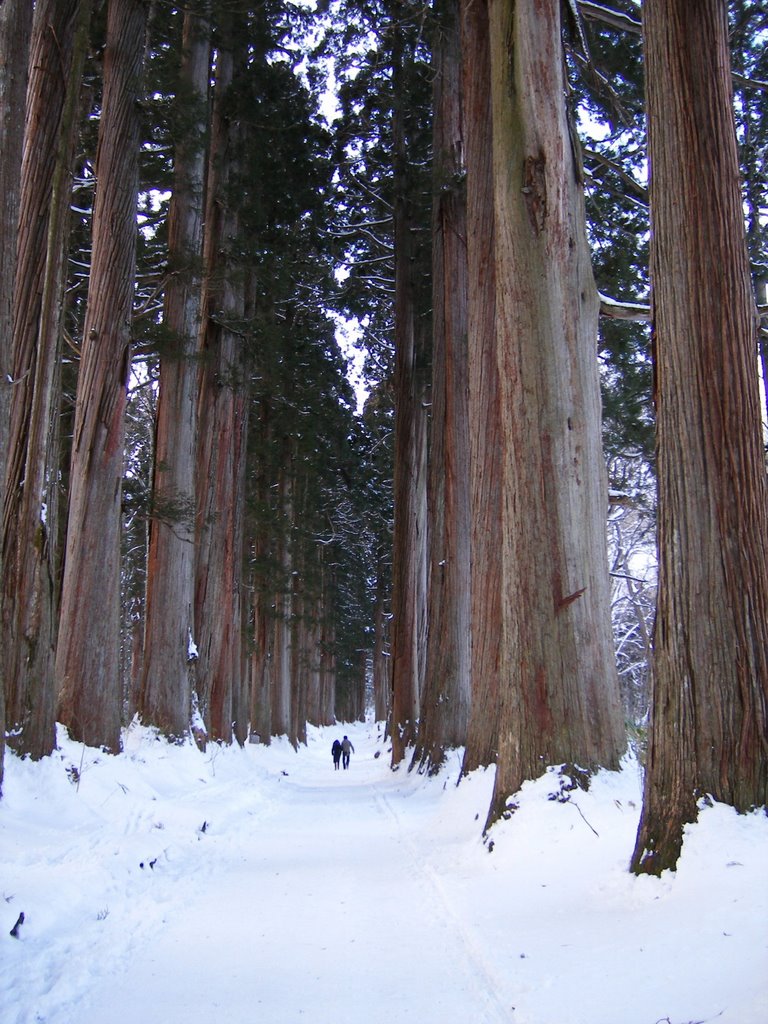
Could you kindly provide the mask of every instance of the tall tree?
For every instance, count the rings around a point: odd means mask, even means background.
[[[426,652],[427,534],[427,375],[429,344],[429,300],[425,297],[424,246],[419,240],[423,210],[413,146],[416,108],[419,86],[419,14],[405,0],[394,0],[392,15],[393,44],[392,49],[393,103],[392,120],[394,273],[395,424],[394,431],[394,521],[392,559],[392,765],[397,765],[404,758],[406,748],[416,741]]]
[[[199,396],[198,489],[196,536],[195,625],[198,653],[198,695],[209,738],[229,742],[232,738],[232,700],[240,684],[242,615],[240,606],[243,550],[243,492],[248,410],[243,333],[245,294],[244,272],[237,259],[240,213],[236,190],[244,184],[239,176],[240,124],[230,115],[235,83],[245,60],[246,35],[244,19],[231,11],[223,11],[219,23],[215,89],[207,187],[203,312],[201,331],[202,365]]]
[[[23,148],[23,123],[17,112],[24,108],[27,85],[27,64],[32,22],[32,5],[25,0],[5,0],[0,9],[0,134],[4,140],[0,160],[0,237],[7,241],[0,248],[0,510],[5,506],[5,478],[9,436],[12,369],[13,296],[16,266],[16,247],[15,242],[20,200],[19,194]],[[6,725],[5,714],[5,669],[0,663],[0,793],[2,788]],[[4,578],[4,557],[0,541],[0,578]],[[0,610],[0,623],[4,619]]]
[[[0,253],[0,508],[5,491],[5,468],[8,449],[8,438],[12,376],[13,297],[17,256],[15,242],[19,215],[21,174],[24,138],[24,119],[19,117],[19,111],[25,108],[27,88],[29,51],[34,7],[24,0],[5,0],[0,6],[0,130],[4,141],[0,161],[0,235],[4,240]]]
[[[467,270],[465,176],[460,77],[461,73],[458,0],[449,0],[436,6],[433,51],[434,78],[433,207],[433,269],[432,398],[429,458],[429,571],[427,656],[415,759],[424,770],[436,771],[444,760],[446,749],[465,744],[470,702],[470,486],[467,395]]]
[[[683,826],[695,818],[698,797],[710,795],[743,811],[768,802],[768,512],[756,358],[756,312],[749,271],[732,105],[726,4],[720,0],[702,0],[694,6],[682,0],[648,0],[643,6],[651,196],[651,272],[654,322],[657,425],[659,586],[655,639],[651,730],[643,809],[632,865],[635,871],[657,873],[675,866],[681,849]]]
[[[532,7],[505,0],[489,6],[488,35],[490,65],[475,65],[473,74],[490,76],[494,219],[495,317],[490,351],[498,381],[500,403],[501,499],[495,512],[501,523],[501,549],[493,554],[501,563],[501,629],[499,637],[499,755],[489,822],[503,812],[509,795],[549,764],[567,762],[588,769],[617,765],[625,745],[611,630],[605,526],[607,491],[601,444],[600,402],[596,352],[599,299],[591,272],[578,159],[564,105],[561,8],[556,0]],[[482,580],[490,567],[473,553],[472,580]],[[489,395],[470,389],[470,405],[485,406]]]
[[[120,511],[126,390],[130,361],[130,333],[136,245],[136,205],[139,138],[138,108],[147,9],[143,0],[109,0],[104,61],[104,86],[96,165],[97,184],[93,218],[92,260],[78,385],[72,453],[68,524],[56,669],[61,720],[78,740],[115,751],[119,749],[122,694],[119,659],[120,621]]]
[[[499,379],[495,349],[496,302],[495,222],[493,204],[493,161],[490,63],[489,4],[463,1],[460,7],[467,206],[468,307],[468,393],[473,397],[468,406],[470,451],[471,547],[471,664],[472,700],[463,767],[464,773],[496,761],[498,747],[498,703],[501,644],[501,496],[502,462]]]
[[[88,0],[54,3],[44,0],[36,5],[32,34],[24,154],[22,165],[18,238],[18,269],[14,299],[13,356],[12,374],[17,383],[13,389],[2,541],[4,551],[2,651],[5,662],[7,709],[12,744],[20,751],[38,758],[50,752],[55,744],[54,655],[56,615],[55,599],[58,487],[56,475],[58,453],[53,442],[53,428],[58,411],[61,322],[66,271],[65,248],[71,192],[72,163],[91,4]]]
[[[164,311],[165,343],[162,350],[157,409],[152,512],[148,558],[143,672],[139,708],[142,718],[171,736],[183,736],[189,727],[193,685],[191,677],[194,665],[194,525],[198,363],[196,357],[199,339],[205,161],[206,117],[211,45],[207,4],[185,11],[179,86],[175,100],[180,137],[175,148],[173,193],[168,220],[168,252],[170,276],[165,290]]]

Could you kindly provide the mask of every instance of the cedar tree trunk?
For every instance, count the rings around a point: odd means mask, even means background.
[[[447,749],[465,744],[470,701],[470,491],[468,417],[466,212],[461,104],[458,0],[446,0],[440,5],[434,49],[434,118],[432,415],[430,440],[428,509],[430,569],[429,574],[427,656],[418,739],[413,761],[429,772],[438,771]]]
[[[644,6],[647,108],[651,189],[651,273],[654,315],[657,428],[659,587],[655,633],[651,730],[643,809],[632,870],[657,874],[677,864],[684,825],[696,818],[697,798],[710,795],[743,811],[768,800],[767,688],[768,684],[768,539],[765,468],[756,359],[757,321],[749,274],[731,94],[726,6],[721,0],[704,0],[694,5],[681,0],[649,0]]]
[[[152,511],[148,556],[144,659],[139,709],[142,719],[173,738],[185,735],[190,723],[194,658],[190,653],[193,638],[195,469],[198,364],[195,358],[200,332],[200,303],[205,160],[205,123],[210,61],[210,26],[207,18],[188,10],[184,17],[182,62],[177,103],[187,117],[197,115],[176,149],[173,193],[169,214],[169,257],[172,273],[165,292],[164,322],[170,339],[162,354],[157,409]]]
[[[498,371],[495,350],[496,295],[496,267],[494,259],[494,220],[488,3],[462,0],[460,13],[465,154],[467,170],[468,352],[471,519],[471,678],[472,700],[463,768],[465,773],[496,761],[498,746],[498,702],[501,623],[501,496],[502,460]]]
[[[69,510],[59,636],[56,659],[60,719],[76,740],[117,752],[120,746],[122,691],[120,675],[120,556],[121,500],[126,392],[130,363],[130,323],[135,271],[140,82],[147,6],[140,0],[110,0],[104,61],[104,88],[96,163],[97,184],[93,217],[92,262],[77,392],[72,456]]]
[[[392,766],[401,763],[407,747],[416,741],[426,647],[427,540],[426,535],[426,434],[427,430],[424,371],[425,325],[418,299],[417,272],[414,236],[414,197],[411,189],[405,127],[407,63],[402,44],[402,30],[397,26],[393,60],[394,109],[393,113],[394,157],[395,335],[395,410],[393,492],[394,504],[392,597]]]
[[[499,664],[499,754],[489,824],[505,809],[507,799],[526,779],[538,777],[547,765],[566,762],[588,771],[601,766],[616,768],[625,743],[611,628],[606,536],[607,488],[601,445],[601,412],[597,358],[598,297],[591,270],[581,184],[565,107],[560,2],[551,0],[533,6],[493,0],[489,8],[496,300],[494,342],[500,406],[501,502],[495,513],[501,520],[501,548],[492,555],[501,564],[501,621]],[[473,580],[482,581],[490,567],[473,555]],[[484,404],[486,395],[470,390],[470,402]]]
[[[66,264],[65,249],[71,191],[71,163],[76,132],[83,61],[88,42],[90,2],[57,4],[47,1],[37,5],[32,30],[29,85],[27,93],[26,132],[21,177],[12,359],[12,377],[17,381],[12,394],[6,500],[3,512],[4,604],[2,648],[5,661],[7,710],[10,742],[17,751],[39,758],[51,752],[55,743],[55,700],[54,669],[56,616],[54,586],[57,540],[58,484],[55,471],[58,460],[54,431],[60,395],[60,334]]]
[[[225,111],[241,49],[234,16],[228,16],[217,57],[217,71],[208,183],[205,261],[206,284],[205,311],[201,348],[203,363],[199,395],[198,496],[196,546],[195,626],[199,652],[198,673],[199,697],[210,739],[232,741],[233,695],[239,690],[242,667],[242,625],[241,602],[244,514],[243,494],[248,405],[242,332],[245,297],[244,278],[233,251],[240,226],[232,194],[236,184],[239,125],[227,117]]]
[[[0,157],[0,237],[6,241],[0,248],[0,510],[5,506],[5,479],[8,450],[12,380],[12,359],[13,299],[16,263],[16,238],[20,198],[19,194],[23,146],[23,120],[17,115],[24,108],[27,86],[27,67],[32,21],[32,5],[26,0],[5,0],[0,6],[0,136],[4,140]],[[5,668],[0,660],[0,793],[2,786],[6,726],[5,705]],[[0,539],[0,579],[4,577],[3,543]],[[4,621],[0,606],[0,622]],[[4,599],[0,589],[0,603]]]

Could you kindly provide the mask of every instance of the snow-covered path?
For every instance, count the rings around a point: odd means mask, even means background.
[[[37,765],[9,756],[0,815],[0,1024],[329,1024],[353,1017],[373,1024],[764,1024],[768,1017],[768,820],[764,814],[740,816],[720,804],[706,809],[687,834],[680,870],[661,879],[635,878],[626,871],[639,813],[640,779],[636,765],[597,776],[589,792],[574,792],[561,803],[557,772],[524,786],[515,815],[495,828],[492,854],[479,835],[490,797],[493,771],[477,772],[456,787],[460,761],[457,753],[438,779],[390,769],[380,727],[370,723],[347,727],[356,749],[349,772],[333,772],[329,748],[338,730],[310,730],[308,745],[295,752],[284,740],[240,748],[170,746],[143,728],[128,729],[124,754],[111,758],[61,737],[59,751]],[[21,911],[25,918],[15,939],[8,934]]]
[[[314,748],[312,762],[279,778],[284,800],[274,807],[290,806],[290,814],[248,813],[249,795],[243,794],[242,819],[219,825],[212,810],[197,884],[184,902],[173,900],[118,973],[102,977],[79,1014],[79,1024],[127,1024],[146,1020],[147,1007],[152,1007],[157,1021],[173,1024],[198,1020],[337,1023],[349,1008],[365,1003],[367,1021],[465,1021],[494,1024],[513,1019],[499,1001],[452,919],[407,833],[417,825],[388,794],[398,786],[400,776],[384,773],[374,757],[375,740],[357,730],[351,770],[334,772],[326,746]]]

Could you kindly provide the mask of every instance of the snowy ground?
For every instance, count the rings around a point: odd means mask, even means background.
[[[391,770],[377,724],[346,726],[356,749],[349,772],[333,772],[329,746],[341,729],[312,730],[308,746],[296,752],[288,744],[208,749],[170,747],[140,727],[127,731],[124,754],[111,758],[62,738],[57,754],[35,765],[8,755],[0,821],[0,1015],[1,1024],[301,1024],[335,1024],[342,1019],[367,1024],[765,1024],[768,1020],[768,818],[762,814],[740,817],[724,806],[709,807],[687,834],[680,870],[661,879],[635,878],[626,872],[639,814],[640,783],[636,766],[599,777],[588,794],[577,790],[565,804],[547,798],[559,786],[553,773],[523,788],[517,812],[494,830],[492,853],[479,836],[492,785],[492,771],[479,772],[457,786],[458,754],[438,780]],[[21,911],[26,916],[16,939],[9,934]]]

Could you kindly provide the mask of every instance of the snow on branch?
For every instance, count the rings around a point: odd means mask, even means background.
[[[647,206],[648,202],[648,190],[640,184],[615,161],[592,149],[586,148],[583,151],[585,159],[589,159],[615,173],[629,190]]]
[[[735,72],[732,72],[732,78],[734,82],[745,88],[750,88],[762,91],[768,92],[768,82],[763,81],[741,75]]]
[[[650,304],[621,302],[599,293],[600,303],[600,315],[612,319],[625,320],[639,322],[650,322],[651,318]]]
[[[600,315],[612,319],[640,322],[651,322],[651,309],[649,304],[618,301],[599,292],[600,304]],[[768,321],[768,305],[758,305],[758,314],[761,321]]]
[[[618,29],[625,30],[637,35],[642,35],[641,22],[622,12],[611,9],[600,4],[579,0],[579,8],[583,17],[598,21]]]

